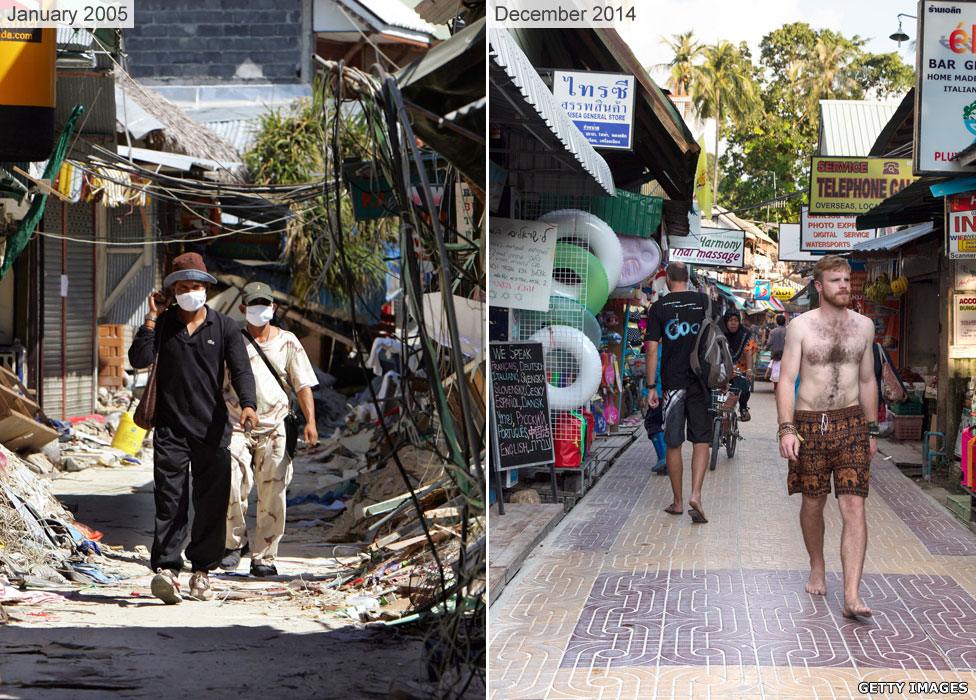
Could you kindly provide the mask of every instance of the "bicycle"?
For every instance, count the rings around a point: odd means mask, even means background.
[[[744,439],[738,428],[737,406],[740,394],[738,389],[730,387],[725,390],[717,389],[710,392],[710,403],[709,412],[714,414],[713,423],[713,435],[710,456],[709,470],[716,470],[719,448],[724,445],[729,459],[734,457],[738,441]],[[735,377],[743,376],[740,372],[736,371]]]

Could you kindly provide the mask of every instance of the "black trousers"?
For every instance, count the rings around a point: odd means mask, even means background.
[[[731,382],[732,386],[740,390],[739,403],[740,410],[744,410],[748,408],[748,403],[751,396],[751,382],[745,377],[737,377]]]
[[[182,567],[182,552],[187,536],[191,478],[194,516],[186,553],[194,571],[209,571],[217,568],[224,554],[231,473],[231,458],[229,448],[217,446],[177,434],[165,426],[156,426],[154,433],[154,468],[155,526],[150,565],[154,571],[160,568],[180,571]]]

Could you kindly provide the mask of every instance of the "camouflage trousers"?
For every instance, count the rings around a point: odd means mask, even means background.
[[[283,424],[269,433],[249,437],[238,431],[233,432],[231,440],[232,473],[227,523],[226,549],[238,549],[249,543],[252,563],[272,564],[276,557],[279,543],[285,531],[286,491],[293,474],[292,461],[286,453],[285,429]],[[256,487],[257,496],[256,523],[252,536],[248,536],[246,520],[248,501],[252,486]]]

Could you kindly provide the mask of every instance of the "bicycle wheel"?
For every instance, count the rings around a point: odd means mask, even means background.
[[[722,420],[720,416],[713,419],[713,436],[711,445],[709,470],[716,470],[718,452],[721,444],[722,432]]]
[[[734,456],[737,444],[738,434],[738,420],[733,411],[730,423],[730,428],[726,442],[726,449],[727,457],[731,459]]]

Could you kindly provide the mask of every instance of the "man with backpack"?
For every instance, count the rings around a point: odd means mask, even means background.
[[[655,409],[663,400],[667,467],[673,491],[673,501],[664,511],[679,516],[683,511],[683,465],[681,448],[686,438],[693,443],[692,466],[692,487],[688,513],[695,523],[708,523],[702,506],[701,493],[708,462],[713,429],[712,417],[709,413],[711,384],[721,380],[727,383],[731,376],[731,358],[725,366],[702,367],[700,358],[725,341],[710,314],[712,304],[706,295],[688,290],[689,273],[685,264],[674,262],[667,266],[667,282],[669,293],[654,303],[648,310],[645,341],[648,406]],[[662,346],[661,362],[662,396],[658,396],[654,380],[657,369],[659,342]],[[693,358],[700,369],[698,375],[693,369]],[[723,353],[728,357],[727,344]]]

